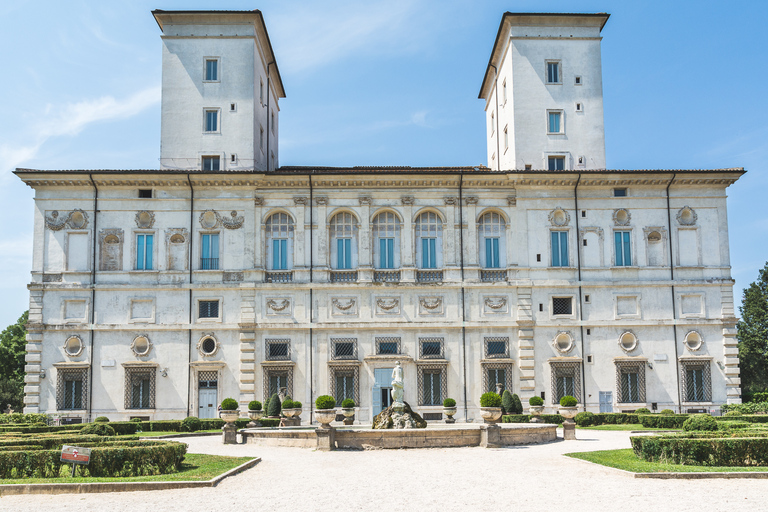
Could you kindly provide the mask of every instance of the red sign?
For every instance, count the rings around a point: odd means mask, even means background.
[[[63,462],[77,464],[89,464],[91,448],[85,448],[65,445],[62,449],[60,460]]]

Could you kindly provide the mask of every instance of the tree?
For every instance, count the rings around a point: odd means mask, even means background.
[[[0,333],[0,410],[9,404],[18,412],[23,408],[23,385],[25,360],[26,326],[29,311],[25,311],[15,324],[10,325]]]
[[[752,283],[744,291],[742,302],[740,309],[741,319],[737,325],[742,394],[751,395],[757,392],[768,391],[768,261],[764,268],[760,270],[758,280]]]

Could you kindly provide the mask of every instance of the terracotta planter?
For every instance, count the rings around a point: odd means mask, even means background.
[[[501,417],[502,413],[501,407],[481,407],[481,416],[485,421],[487,423],[493,424],[498,422]]]
[[[249,418],[253,421],[257,421],[261,419],[264,415],[265,414],[263,410],[248,410],[248,414]]]
[[[560,406],[559,411],[558,411],[561,416],[567,420],[572,420],[578,413],[578,406],[566,407]]]
[[[315,409],[315,416],[317,420],[321,425],[321,428],[330,428],[330,423],[335,420],[336,416],[336,409]]]
[[[228,424],[236,422],[239,419],[240,415],[238,410],[231,411],[229,410],[221,410],[220,413],[220,418]]]

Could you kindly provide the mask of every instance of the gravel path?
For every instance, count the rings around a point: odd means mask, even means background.
[[[83,495],[29,496],[0,497],[0,511],[177,511],[284,510],[463,510],[506,510],[655,512],[660,511],[768,511],[768,480],[661,480],[635,479],[626,473],[562,456],[569,452],[629,447],[629,432],[577,430],[578,441],[495,449],[471,448],[317,452],[309,449],[261,447],[249,445],[222,445],[219,437],[196,437],[179,439],[189,443],[189,452],[262,457],[262,462],[254,468],[224,481],[214,488]]]

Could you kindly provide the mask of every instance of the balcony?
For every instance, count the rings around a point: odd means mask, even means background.
[[[287,271],[269,271],[265,272],[265,282],[270,283],[288,283],[293,282],[293,272],[289,270]]]
[[[200,263],[200,270],[219,270],[219,258],[201,258]]]
[[[346,283],[357,282],[357,274],[358,274],[356,270],[330,270],[330,282],[335,283]]]
[[[396,283],[400,282],[401,278],[401,272],[398,270],[375,270],[373,278],[374,282],[385,282]]]
[[[507,270],[497,270],[480,270],[480,277],[482,282],[506,281],[507,277]]]
[[[443,281],[443,270],[417,270],[416,274],[416,278],[417,282],[422,283],[434,283]]]

